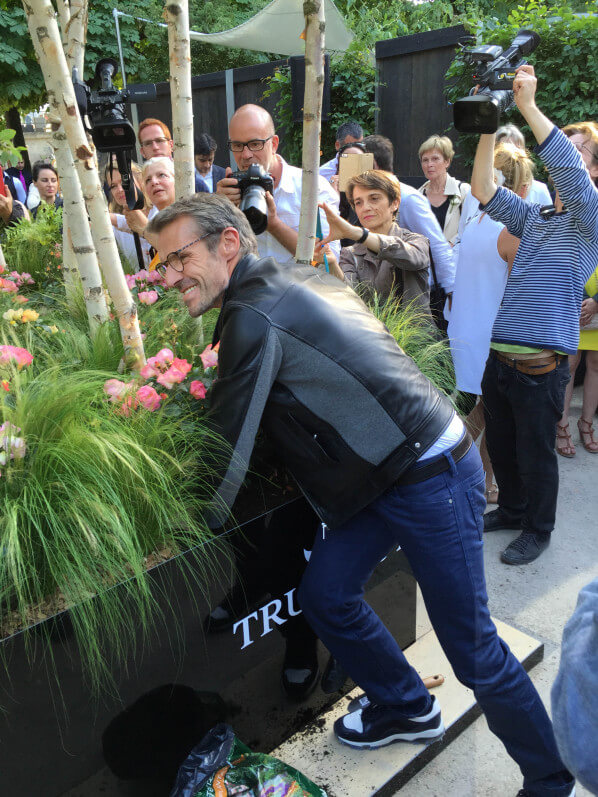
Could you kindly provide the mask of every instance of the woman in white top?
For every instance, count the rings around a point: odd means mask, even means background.
[[[455,251],[457,265],[452,304],[447,332],[455,369],[457,389],[479,397],[481,393],[481,381],[489,352],[492,328],[502,299],[507,279],[520,241],[510,234],[502,224],[494,221],[480,209],[478,201],[471,194],[464,204]],[[494,162],[496,181],[524,198],[533,178],[531,158],[524,152],[511,144],[499,144],[495,151]],[[475,440],[484,429],[484,419],[482,406],[479,400],[464,422]],[[489,503],[497,503],[497,489],[493,484],[492,467],[482,438],[481,453],[486,473],[486,495]]]
[[[151,259],[150,244],[144,239],[138,236],[141,258],[140,263],[135,234],[131,230],[127,222],[127,217],[131,212],[127,206],[125,191],[122,186],[122,177],[116,166],[108,164],[105,169],[104,176],[110,190],[109,208],[116,241],[122,255],[135,269],[140,269],[148,265]],[[131,163],[131,170],[137,190],[143,193],[141,178],[141,168],[135,163]],[[151,205],[144,193],[145,207],[140,211],[146,219]]]
[[[433,212],[437,219],[447,241],[453,246],[457,234],[463,202],[470,191],[470,185],[465,182],[460,182],[447,173],[454,155],[453,142],[446,136],[440,136],[435,134],[426,140],[420,147],[418,152],[423,172],[427,180],[418,190],[427,197]]]

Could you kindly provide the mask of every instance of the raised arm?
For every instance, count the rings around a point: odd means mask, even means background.
[[[486,205],[492,198],[496,192],[497,188],[494,179],[493,165],[494,161],[495,134],[481,134],[479,140],[475,156],[471,181],[471,189],[472,193],[481,204]]]

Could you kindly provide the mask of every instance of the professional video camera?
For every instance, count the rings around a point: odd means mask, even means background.
[[[473,79],[478,88],[471,90],[470,95],[456,101],[453,110],[455,128],[461,133],[493,133],[499,128],[501,113],[508,109],[513,102],[513,82],[517,68],[527,63],[522,57],[534,51],[540,41],[538,34],[531,30],[520,30],[506,52],[499,45],[484,45],[464,50],[461,55],[467,63],[475,67]]]
[[[259,164],[252,163],[246,171],[237,171],[230,176],[236,178],[241,194],[240,210],[244,212],[254,233],[258,235],[266,230],[268,218],[267,214],[266,191],[273,192],[273,179]]]
[[[146,84],[143,89],[131,90],[119,90],[113,84],[112,79],[118,72],[116,60],[110,58],[100,59],[96,66],[95,77],[101,89],[93,90],[85,83],[77,79],[77,70],[73,68],[73,83],[76,97],[82,119],[89,118],[89,124],[87,128],[98,151],[110,153],[110,164],[116,159],[117,167],[122,179],[122,184],[127,200],[127,204],[130,209],[141,209],[144,203],[143,195],[137,191],[131,172],[131,152],[135,149],[136,137],[135,130],[125,114],[125,102],[152,101],[156,99],[155,84]]]

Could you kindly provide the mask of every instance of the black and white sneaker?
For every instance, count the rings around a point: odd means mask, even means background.
[[[434,696],[432,696],[432,705],[429,711],[422,715],[414,717],[407,717],[394,707],[371,704],[347,714],[337,720],[334,725],[334,730],[339,741],[354,748],[373,749],[384,746],[396,741],[421,742],[428,744],[440,740],[444,734],[445,730],[441,715],[440,706]]]
[[[517,797],[533,797],[532,793],[526,789],[522,789],[518,792]],[[572,785],[571,790],[567,793],[566,797],[575,797],[576,791],[575,785]]]

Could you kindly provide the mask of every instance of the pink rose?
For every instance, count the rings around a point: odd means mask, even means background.
[[[144,365],[140,371],[140,376],[146,380],[157,376],[161,372],[156,369],[152,363],[148,360],[145,366]],[[155,358],[150,358],[150,360],[155,360]]]
[[[148,279],[148,272],[146,269],[142,269],[135,274],[134,277],[136,281],[144,281]]]
[[[156,381],[168,389],[171,389],[174,384],[179,384],[183,382],[192,366],[185,360],[180,360],[176,358],[170,368],[158,377]]]
[[[130,290],[131,290],[136,287],[136,283],[134,275],[126,274],[125,277],[126,282],[129,289]]]
[[[25,349],[10,345],[0,345],[0,365],[14,360],[16,363],[19,369],[32,363],[33,359],[33,355]]]
[[[206,395],[206,389],[204,384],[200,380],[196,380],[191,382],[189,390],[190,394],[196,399],[204,399]]]
[[[16,283],[11,280],[4,278],[0,278],[0,290],[7,293],[12,292],[17,292],[18,289]]]
[[[216,351],[212,349],[212,345],[210,343],[200,355],[204,369],[217,366],[218,360],[218,356]]]
[[[142,291],[138,293],[138,297],[140,302],[145,304],[150,305],[156,302],[159,297],[158,293],[154,289],[149,291]]]
[[[108,379],[104,385],[104,391],[112,403],[116,403],[122,399],[126,394],[130,386],[117,379]]]
[[[174,359],[174,353],[168,348],[163,348],[154,357],[149,359],[148,362],[155,361],[156,364],[165,365],[172,363]]]
[[[151,411],[155,411],[159,408],[161,401],[161,397],[154,388],[149,385],[145,385],[137,390],[136,395],[137,400],[147,409]]]
[[[160,284],[162,281],[162,277],[159,271],[154,270],[147,275],[146,281],[151,284]]]

